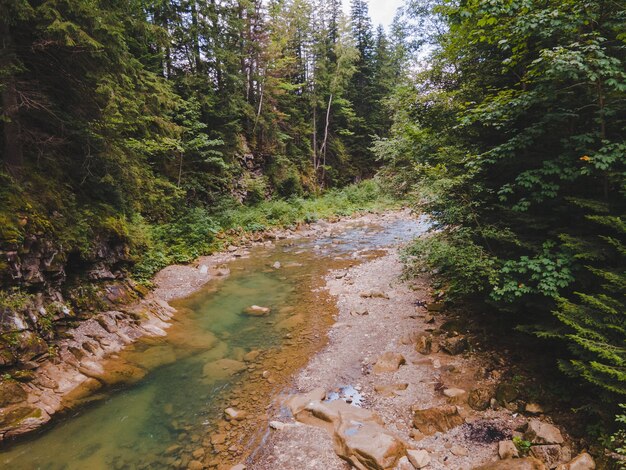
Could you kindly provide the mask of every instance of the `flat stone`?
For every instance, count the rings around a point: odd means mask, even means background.
[[[403,355],[399,353],[390,352],[386,352],[381,356],[379,357],[373,368],[373,373],[393,372],[399,369],[400,365],[406,364],[406,360]]]
[[[505,440],[498,443],[498,454],[501,459],[510,459],[519,457],[519,451],[512,440]]]
[[[246,470],[247,467],[243,464],[238,464],[231,467],[230,470]]]
[[[420,469],[425,467],[429,465],[431,460],[429,453],[425,450],[418,450],[408,449],[407,452],[407,456],[410,462],[416,469]]]

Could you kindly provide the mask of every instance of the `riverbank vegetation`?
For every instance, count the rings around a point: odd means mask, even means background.
[[[424,263],[437,273],[437,281],[449,301],[469,305],[482,314],[488,312],[494,323],[508,322],[509,329],[540,337],[544,362],[555,363],[583,398],[578,404],[591,430],[600,421],[607,431],[619,404],[626,400],[625,348],[626,276],[625,224],[626,206],[626,9],[623,3],[606,1],[490,2],[433,2],[409,2],[403,14],[408,24],[417,25],[416,37],[423,43],[421,69],[395,90],[392,100],[396,109],[391,137],[375,143],[376,154],[386,162],[383,170],[394,188],[406,189],[423,209],[431,214],[440,230],[431,238],[418,241],[410,251],[417,263]]]

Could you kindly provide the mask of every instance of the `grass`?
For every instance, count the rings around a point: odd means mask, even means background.
[[[348,216],[361,211],[378,211],[396,206],[398,202],[383,192],[376,180],[367,180],[360,183],[328,191],[319,197],[305,198],[300,197],[266,200],[250,206],[230,202],[223,207],[211,211],[197,207],[182,211],[175,221],[160,225],[147,225],[140,221],[136,221],[135,228],[144,235],[137,234],[135,241],[139,244],[136,248],[139,253],[136,265],[133,270],[133,278],[148,285],[154,273],[170,264],[191,262],[199,256],[210,254],[221,249],[235,237],[248,233],[293,226],[339,216]],[[226,236],[216,236],[221,233]]]

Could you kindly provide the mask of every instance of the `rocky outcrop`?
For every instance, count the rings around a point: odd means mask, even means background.
[[[49,421],[55,413],[76,406],[101,388],[140,380],[145,374],[145,369],[118,359],[107,359],[112,355],[142,336],[163,336],[174,311],[169,305],[156,297],[148,296],[147,298],[127,306],[125,311],[108,311],[91,316],[64,332],[64,338],[54,342],[53,354],[46,355],[26,365],[32,369],[25,384],[12,379],[3,378],[0,385],[0,440],[28,432]],[[14,374],[19,377],[24,375]]]

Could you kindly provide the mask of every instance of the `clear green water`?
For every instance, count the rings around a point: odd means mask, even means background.
[[[209,284],[199,292],[174,304],[180,310],[166,338],[141,342],[132,347],[126,357],[149,370],[147,376],[137,384],[108,392],[106,397],[56,420],[54,424],[25,440],[11,444],[0,453],[0,467],[15,469],[118,469],[171,468],[171,463],[164,455],[165,450],[184,439],[201,446],[198,430],[208,427],[221,415],[223,404],[219,399],[240,381],[245,381],[247,372],[233,377],[206,376],[203,371],[205,364],[220,358],[240,359],[244,353],[253,349],[266,350],[284,345],[284,331],[276,327],[287,307],[298,309],[304,294],[309,296],[313,278],[324,275],[331,258],[349,257],[357,250],[380,248],[411,239],[428,228],[425,221],[398,221],[381,228],[355,227],[337,235],[316,240],[304,239],[280,243],[270,248],[253,248],[249,258],[231,262],[231,276]],[[271,317],[255,318],[242,315],[242,310],[252,304],[272,307]],[[276,261],[281,261],[283,268],[276,270],[270,267]],[[302,314],[314,314],[308,306]]]

